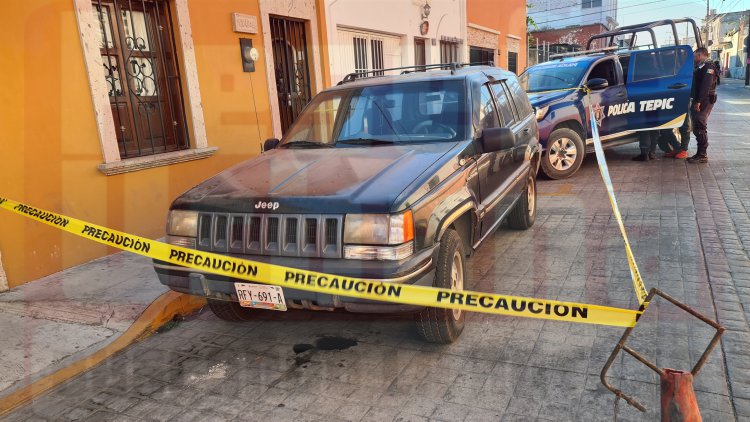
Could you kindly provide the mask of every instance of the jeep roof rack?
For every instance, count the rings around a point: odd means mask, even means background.
[[[683,18],[681,19],[672,19],[662,20],[620,27],[614,30],[595,35],[589,38],[586,49],[590,49],[594,41],[604,39],[608,39],[607,44],[609,46],[613,45],[615,41],[615,37],[630,36],[627,48],[632,49],[635,45],[637,34],[641,32],[647,32],[651,37],[651,45],[655,48],[659,47],[654,29],[662,26],[670,26],[676,45],[679,39],[676,25],[682,23],[688,23],[692,29],[698,47],[703,47],[703,44],[700,32],[696,23],[692,18]]]
[[[584,50],[571,52],[554,54],[549,56],[550,60],[561,58],[590,54],[599,53],[612,53],[620,49],[617,47],[603,47],[605,48],[600,48]]]
[[[494,66],[494,62],[488,61],[486,62],[468,62],[462,63],[458,62],[430,64],[426,65],[413,65],[400,67],[381,69],[377,69],[361,72],[355,72],[347,74],[337,85],[352,82],[358,79],[377,77],[384,76],[384,73],[388,71],[396,71],[401,70],[400,74],[405,74],[437,69],[449,70],[453,73],[460,68],[470,66]]]

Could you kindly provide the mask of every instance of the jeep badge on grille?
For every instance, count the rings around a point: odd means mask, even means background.
[[[279,202],[270,202],[272,201],[266,202],[260,201],[255,204],[255,208],[258,209],[268,209],[275,210],[279,208]]]

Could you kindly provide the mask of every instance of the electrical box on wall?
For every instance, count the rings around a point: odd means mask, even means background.
[[[244,72],[255,72],[255,61],[259,58],[259,54],[257,49],[252,46],[252,39],[246,38],[240,38],[240,42],[241,58]]]

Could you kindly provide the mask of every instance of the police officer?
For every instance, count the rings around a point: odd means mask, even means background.
[[[632,158],[635,161],[648,161],[656,158],[656,149],[658,145],[659,130],[650,130],[648,131],[644,131],[638,132],[639,140],[639,145],[641,152],[640,154]]]
[[[708,52],[706,48],[702,47],[695,50],[694,59],[696,66],[694,70],[692,91],[693,103],[692,110],[693,128],[693,132],[696,138],[698,146],[698,152],[693,156],[687,160],[691,163],[708,163],[707,153],[708,143],[707,125],[709,116],[717,99],[716,93],[717,71],[714,64],[708,57]]]

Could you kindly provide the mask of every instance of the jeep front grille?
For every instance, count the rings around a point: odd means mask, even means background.
[[[197,249],[209,251],[237,254],[303,257],[342,258],[342,215],[253,214],[199,213]]]

